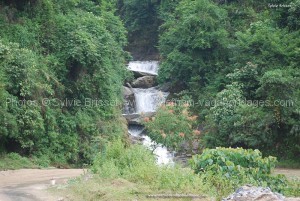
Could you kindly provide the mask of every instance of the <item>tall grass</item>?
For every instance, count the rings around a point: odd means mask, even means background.
[[[190,168],[182,168],[178,166],[158,166],[155,161],[155,158],[151,152],[141,145],[133,145],[127,148],[123,145],[121,141],[117,140],[108,144],[105,150],[97,156],[91,169],[95,173],[99,175],[103,178],[112,178],[110,179],[122,178],[131,182],[149,185],[152,190],[161,190],[176,191],[176,193],[195,193],[200,194],[208,191],[208,188],[203,183],[200,177],[196,176]]]
[[[35,168],[40,167],[37,165],[32,161],[25,157],[23,157],[16,153],[10,153],[5,155],[0,155],[0,171],[3,170],[12,170],[24,168]]]
[[[257,185],[257,181],[249,178],[246,174],[241,174],[238,179],[231,179],[226,177],[222,174],[208,171],[197,174],[190,168],[183,168],[177,165],[171,166],[163,166],[157,165],[153,154],[142,145],[131,145],[127,147],[123,144],[121,140],[116,140],[107,144],[106,148],[97,155],[90,170],[94,173],[94,179],[90,182],[79,182],[77,187],[74,187],[75,191],[79,191],[76,195],[87,200],[94,200],[109,199],[122,200],[130,200],[138,198],[145,198],[146,194],[157,193],[174,193],[206,195],[207,199],[214,198],[220,200],[236,190],[236,188],[245,184],[250,184]],[[289,182],[284,192],[287,196],[299,196],[299,181]],[[90,196],[90,193],[85,193],[81,189],[85,189],[89,188],[94,189],[92,193],[101,197]],[[112,190],[116,184],[122,186],[123,190]],[[87,199],[87,197],[92,197]]]

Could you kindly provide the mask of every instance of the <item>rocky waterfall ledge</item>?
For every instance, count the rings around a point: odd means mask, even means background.
[[[173,163],[173,155],[164,146],[158,145],[149,138],[145,132],[144,128],[141,124],[142,119],[146,117],[150,117],[154,116],[158,107],[165,102],[166,99],[169,94],[164,86],[164,90],[160,90],[157,84],[156,78],[158,71],[159,65],[159,61],[134,61],[129,63],[127,68],[134,73],[135,78],[131,83],[127,83],[123,88],[123,94],[125,102],[123,108],[123,116],[127,120],[128,124],[128,132],[133,142],[138,142],[144,145],[153,151],[153,152],[157,157],[157,164],[166,164]]]

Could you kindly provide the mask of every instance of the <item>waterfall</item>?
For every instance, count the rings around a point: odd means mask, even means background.
[[[149,149],[152,150],[155,155],[157,159],[157,164],[172,164],[173,162],[173,154],[168,151],[167,148],[159,144],[157,144],[150,139],[150,137],[149,137],[142,132],[144,132],[144,128],[143,126],[135,125],[129,125],[128,130],[129,134],[133,136],[138,137],[138,136],[142,138],[142,144]]]
[[[133,61],[128,64],[128,69],[132,71],[141,72],[153,75],[157,75],[158,71],[158,61]]]
[[[153,87],[152,88],[144,89],[135,88],[133,89],[136,103],[136,111],[137,113],[146,112],[155,112],[160,105],[164,103],[169,93],[159,91]]]
[[[164,103],[169,93],[160,91],[153,87],[145,89],[137,88],[132,88],[134,95],[135,108],[135,112],[131,113],[130,115],[138,115],[142,113],[151,113],[155,112],[160,105]],[[140,125],[130,125],[129,123],[128,130],[129,134],[135,137],[140,137],[142,140],[142,144],[149,149],[153,151],[157,159],[157,164],[173,164],[173,154],[168,151],[166,147],[164,147],[160,144],[158,144],[150,139],[144,132],[144,127]],[[142,72],[153,75],[157,75],[158,69],[158,61],[135,61],[128,64],[128,69],[132,71]],[[125,115],[129,115],[127,114],[128,109],[126,104],[124,107]]]
[[[143,146],[144,145],[150,149],[154,149],[153,153],[156,155],[157,159],[157,163],[160,164],[172,164],[173,162],[173,160],[174,154],[170,153],[167,149],[168,148],[161,146],[163,145],[157,144],[150,139],[150,137],[144,135],[143,138],[144,138],[143,142]]]
[[[128,130],[129,134],[136,137],[141,135],[143,133],[144,129],[144,127],[139,125],[129,125]]]

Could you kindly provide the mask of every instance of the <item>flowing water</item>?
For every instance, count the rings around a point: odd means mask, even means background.
[[[147,89],[135,88],[132,89],[134,93],[135,99],[135,113],[142,114],[140,113],[155,112],[160,105],[164,103],[169,93],[160,91],[152,87]],[[157,164],[173,164],[173,154],[168,151],[167,148],[153,141],[145,134],[143,126],[133,125],[129,125],[128,130],[129,134],[133,136],[142,138],[142,143],[148,148],[153,151],[157,158]],[[157,75],[158,69],[158,61],[135,61],[128,64],[128,69],[132,71],[143,72],[154,75]]]
[[[165,102],[166,98],[169,94],[169,93],[159,91],[153,87],[147,89],[133,88],[134,96],[135,94],[136,107],[136,111],[137,113],[146,112],[154,112],[156,111],[158,106],[159,106]]]
[[[142,139],[142,144],[148,148],[148,149],[152,150],[155,155],[157,159],[157,163],[160,164],[172,164],[174,155],[168,151],[166,147],[163,147],[163,146],[152,141],[149,136],[147,136],[144,132],[144,128],[143,126],[133,125],[129,125],[128,130],[129,134],[136,137],[141,137]]]
[[[128,69],[132,71],[140,72],[149,74],[153,75],[157,75],[158,71],[158,67],[159,65],[158,61],[133,61],[128,64]]]

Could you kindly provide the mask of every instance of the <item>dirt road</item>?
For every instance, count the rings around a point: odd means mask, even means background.
[[[55,185],[65,183],[68,179],[80,176],[85,172],[81,169],[47,169],[43,170],[39,169],[21,169],[23,170],[18,170],[0,171],[0,201],[55,201],[59,200],[59,197],[56,197],[45,190],[50,187],[55,183]]]
[[[300,181],[300,169],[292,169],[280,168],[276,168],[274,172],[276,174],[282,174],[286,176],[287,178],[292,179],[299,179]]]
[[[47,169],[43,170],[39,169],[21,169],[23,170],[18,170],[0,171],[0,201],[58,201],[61,199],[59,197],[55,197],[55,195],[51,194],[46,189],[52,186],[55,180],[55,185],[59,184],[63,184],[67,182],[71,178],[78,177],[84,173],[84,169]],[[290,178],[300,178],[300,170],[286,169],[276,169],[274,174],[284,174]]]

